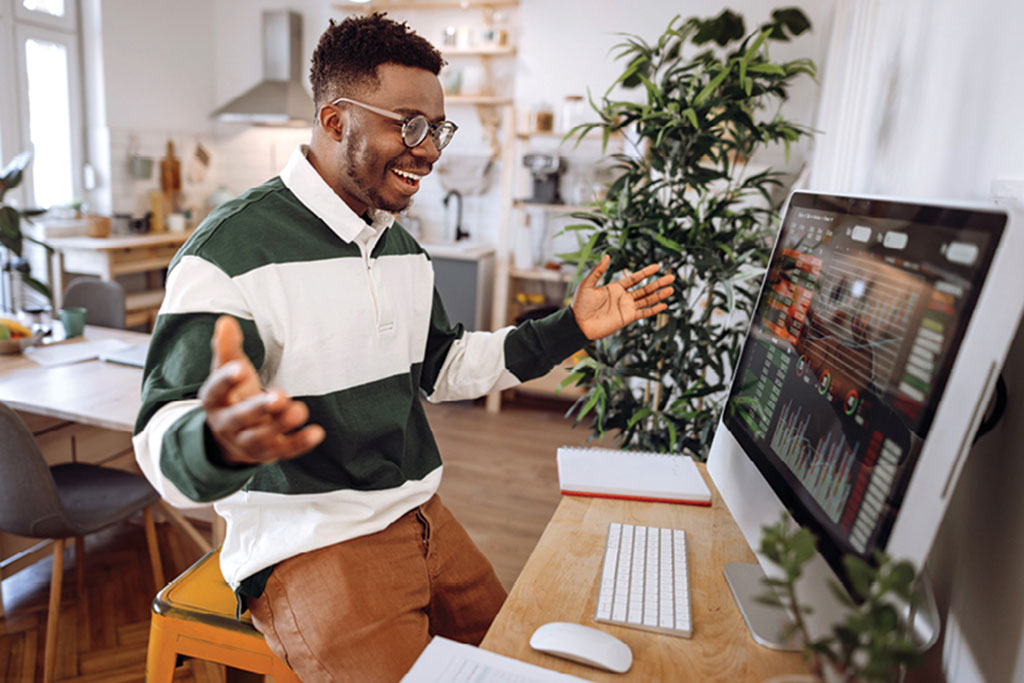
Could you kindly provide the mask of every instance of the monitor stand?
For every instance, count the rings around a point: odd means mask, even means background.
[[[793,622],[786,608],[763,603],[760,599],[769,589],[764,583],[765,574],[758,564],[735,562],[729,562],[724,565],[724,574],[737,605],[755,642],[768,648],[787,651],[801,651],[803,647],[801,635],[793,628]],[[784,640],[780,635],[788,632],[793,634],[788,640]]]

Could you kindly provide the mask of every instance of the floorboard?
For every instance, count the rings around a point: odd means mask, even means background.
[[[446,466],[440,495],[493,565],[504,587],[511,587],[559,501],[555,455],[558,445],[586,443],[588,431],[572,427],[559,411],[509,404],[497,415],[488,414],[480,404],[464,403],[425,406]],[[86,538],[84,596],[76,595],[74,544],[65,553],[56,673],[58,680],[79,683],[130,683],[143,681],[151,599],[154,594],[141,515]],[[41,680],[45,623],[52,558],[47,558],[1,582],[4,615],[0,620],[0,680],[16,682]],[[157,525],[165,577],[175,577],[201,554],[169,524]],[[224,682],[224,668],[205,662],[190,661],[178,668],[174,681],[204,683]]]

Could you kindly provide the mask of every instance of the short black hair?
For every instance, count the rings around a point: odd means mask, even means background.
[[[376,82],[378,65],[392,63],[425,69],[437,76],[445,63],[440,53],[429,41],[415,33],[405,22],[397,22],[388,18],[381,12],[368,15],[352,16],[337,24],[331,19],[328,27],[321,36],[311,59],[310,79],[317,107],[350,93],[353,89]]]

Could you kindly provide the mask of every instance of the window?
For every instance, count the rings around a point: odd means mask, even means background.
[[[71,203],[81,196],[81,178],[83,139],[81,77],[76,0],[0,0],[0,34],[14,40],[0,40],[0,62],[14,67],[0,73],[0,88],[14,96],[0,99],[0,163],[4,163],[20,151],[32,149],[34,156],[18,197],[25,206],[49,207]]]

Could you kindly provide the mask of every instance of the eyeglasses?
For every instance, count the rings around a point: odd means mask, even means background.
[[[342,97],[335,100],[330,104],[336,105],[342,102],[354,104],[377,114],[402,122],[402,139],[406,147],[413,148],[421,144],[429,132],[437,150],[440,151],[448,145],[458,128],[456,124],[450,121],[446,120],[433,124],[423,115],[406,116],[348,98]]]

